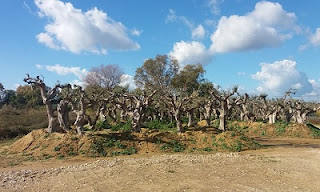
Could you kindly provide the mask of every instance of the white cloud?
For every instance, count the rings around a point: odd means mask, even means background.
[[[136,36],[140,36],[143,31],[141,30],[133,29],[131,32],[132,35]]]
[[[54,65],[46,65],[45,68],[49,71],[57,73],[59,75],[67,75],[72,74],[76,75],[79,79],[83,79],[88,73],[89,72],[85,69],[81,69],[80,67],[68,67],[62,66],[58,64]]]
[[[292,32],[298,32],[298,28],[295,23],[296,18],[295,14],[286,12],[279,3],[274,3],[266,1],[262,1],[257,3],[254,10],[243,16],[233,15],[229,17],[223,16],[219,21],[216,31],[211,36],[212,43],[210,50],[215,53],[231,52],[252,50],[270,47],[276,47],[281,45],[283,41],[292,37]]]
[[[83,88],[86,87],[86,83],[80,80],[76,79],[70,82],[71,85],[77,85],[83,87]]]
[[[209,52],[206,48],[202,43],[194,41],[190,42],[186,42],[182,41],[174,44],[173,50],[168,54],[178,60],[181,67],[183,67],[188,64],[196,64],[200,63],[203,64],[208,64],[211,60],[212,54],[211,56]]]
[[[308,93],[303,95],[302,98],[307,101],[315,101],[320,102],[320,83],[315,80],[309,80],[309,81],[312,85],[313,89],[312,92]]]
[[[290,60],[283,60],[281,61],[277,61],[271,64],[265,63],[261,63],[261,71],[258,71],[256,74],[252,75],[252,79],[260,81],[260,86],[256,89],[261,93],[266,93],[275,96],[283,96],[285,92],[291,88],[297,89],[296,96],[300,96],[304,94],[312,92],[312,84],[310,83],[306,74],[297,70],[296,67],[297,62]]]
[[[127,34],[127,28],[121,23],[115,21],[104,12],[95,7],[85,12],[80,9],[75,9],[71,3],[67,3],[57,0],[35,0],[35,4],[39,9],[39,17],[48,17],[49,22],[45,27],[45,31],[37,35],[38,41],[53,49],[69,51],[73,53],[89,52],[99,54],[106,54],[108,49],[125,50],[135,50],[140,48],[140,46],[129,38]]]
[[[206,32],[204,28],[201,24],[196,27],[195,28],[194,24],[185,17],[183,16],[177,16],[174,10],[170,9],[169,10],[169,14],[167,15],[166,22],[180,22],[182,23],[189,28],[191,32],[192,38],[197,39],[203,39],[205,35]]]
[[[245,76],[248,75],[244,72],[238,72],[237,75],[240,76]]]
[[[316,33],[315,31],[315,35],[314,33],[310,38],[310,41],[313,46],[320,46],[320,28],[317,28]]]
[[[192,38],[197,39],[203,39],[205,35],[205,31],[204,27],[200,24],[200,25],[192,30]]]
[[[186,17],[182,16],[177,16],[174,10],[170,9],[169,10],[169,14],[167,15],[166,22],[181,22],[187,26],[187,27],[192,28],[193,28],[193,25]]]
[[[41,65],[37,64],[35,65],[37,69],[42,69],[44,67]]]
[[[130,75],[126,74],[125,74],[121,76],[121,81],[119,85],[125,87],[125,86],[129,86],[129,89],[132,90],[136,88],[136,86],[134,82],[134,77]]]
[[[32,14],[32,12],[28,4],[24,1],[23,3],[24,5],[27,9],[30,14]]]
[[[224,2],[224,0],[209,0],[208,5],[212,14],[217,15],[221,14],[220,13],[220,4]]]

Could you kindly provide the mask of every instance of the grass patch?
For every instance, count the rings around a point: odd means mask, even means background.
[[[163,144],[160,148],[162,149],[160,150],[166,151],[177,152],[181,152],[185,150],[187,148],[184,145],[175,140],[170,141],[169,143]]]
[[[311,124],[307,124],[308,127],[311,131],[311,136],[314,138],[320,138],[320,130]]]

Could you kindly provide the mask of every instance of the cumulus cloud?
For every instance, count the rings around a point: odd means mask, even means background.
[[[309,80],[309,81],[313,88],[312,92],[308,93],[303,95],[302,98],[307,101],[318,101],[319,103],[320,99],[319,101],[320,91],[320,83],[315,80]]]
[[[36,36],[39,42],[42,43],[51,48],[59,50],[65,50],[74,53],[89,52],[97,54],[106,54],[108,49],[125,50],[135,50],[140,48],[139,44],[132,41],[128,36],[126,27],[120,22],[115,21],[104,12],[95,7],[85,12],[80,9],[75,9],[71,3],[65,3],[59,0],[35,0],[35,4],[39,9],[39,16],[43,18],[47,18],[49,22],[45,27],[45,31]]]
[[[205,31],[204,27],[200,24],[200,25],[192,30],[192,38],[197,39],[203,39],[205,35]]]
[[[292,33],[298,31],[298,27],[295,23],[296,17],[294,13],[286,12],[279,3],[275,3],[266,1],[262,1],[257,3],[254,10],[243,16],[233,15],[229,17],[223,16],[219,21],[216,31],[211,36],[212,43],[210,50],[215,53],[233,52],[259,49],[269,47],[276,47],[281,45],[283,41],[292,37]]]
[[[291,88],[297,90],[296,96],[300,96],[312,92],[313,88],[311,83],[310,83],[306,74],[297,70],[296,68],[297,62],[290,60],[284,60],[280,61],[277,61],[271,64],[267,63],[261,63],[261,71],[258,71],[256,74],[252,75],[252,79],[260,81],[260,86],[256,89],[261,93],[267,93],[274,96],[280,96],[284,95],[285,91],[289,90]]]
[[[204,64],[208,64],[211,60],[212,56],[203,44],[199,42],[195,41],[189,42],[182,41],[174,44],[173,50],[168,54],[176,59],[177,59],[181,67],[183,67],[188,64],[197,64],[199,63]]]
[[[80,67],[68,67],[62,66],[58,64],[54,65],[46,65],[45,67],[47,71],[58,73],[56,74],[64,76],[67,75],[72,74],[76,76],[80,79],[83,79],[88,73],[89,72],[85,69],[81,69]]]
[[[209,0],[208,5],[212,14],[217,15],[221,14],[220,13],[220,4],[224,2],[224,0]]]
[[[134,82],[134,77],[128,74],[125,74],[121,76],[121,81],[119,85],[124,87],[129,86],[129,89],[132,90],[136,88],[136,86]]]

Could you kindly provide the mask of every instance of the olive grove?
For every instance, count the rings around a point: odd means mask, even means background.
[[[134,78],[137,88],[133,90],[120,86],[122,71],[117,65],[100,66],[91,70],[85,79],[86,87],[56,84],[53,88],[48,88],[42,78],[28,76],[23,80],[32,87],[39,90],[43,104],[46,106],[48,119],[48,132],[54,132],[60,130],[67,132],[74,128],[78,134],[83,134],[84,126],[93,130],[98,130],[97,124],[109,123],[130,122],[132,130],[139,133],[147,122],[156,120],[175,124],[177,132],[184,132],[186,128],[192,126],[195,120],[205,120],[207,126],[211,126],[213,120],[217,119],[219,123],[218,128],[222,131],[228,130],[226,121],[230,120],[251,121],[262,121],[272,124],[278,121],[282,121],[302,124],[306,122],[308,114],[315,112],[319,109],[319,104],[293,99],[290,90],[284,94],[284,98],[268,99],[266,94],[258,95],[240,94],[236,86],[229,90],[224,90],[203,78],[205,72],[201,64],[187,65],[180,69],[177,61],[165,55],[159,55],[152,59],[148,59],[136,71]],[[1,102],[6,97],[1,86],[0,90]],[[71,122],[69,116],[72,112],[76,117],[75,121]]]

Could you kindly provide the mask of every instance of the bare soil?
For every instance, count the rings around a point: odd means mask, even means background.
[[[148,147],[140,141],[141,149],[137,154],[126,156],[92,158],[82,155],[72,156],[62,159],[54,157],[46,159],[26,160],[21,161],[25,154],[32,152],[36,157],[44,152],[51,153],[52,147],[59,146],[61,141],[68,143],[67,136],[73,141],[88,141],[83,138],[77,139],[72,136],[56,135],[44,136],[45,133],[34,133],[32,140],[29,136],[19,140],[9,146],[3,146],[0,150],[0,191],[320,191],[320,140],[311,138],[305,127],[296,127],[292,129],[303,129],[306,138],[301,138],[300,134],[293,133],[296,137],[289,137],[293,132],[288,131],[288,135],[280,137],[261,136],[261,132],[248,131],[255,140],[264,146],[256,150],[248,150],[240,152],[206,151],[201,150],[189,151],[190,147],[182,153],[162,152],[155,149],[158,144],[150,142]],[[231,140],[239,140],[241,136],[230,133],[224,133],[212,137],[213,132],[199,131],[191,135],[185,134],[177,138],[173,135],[161,136],[165,138],[179,139],[182,143],[188,141],[192,148],[202,149],[214,141],[223,140],[228,145]],[[271,128],[263,127],[271,135],[280,133],[270,131]],[[148,137],[153,134],[159,136],[158,133],[149,133]],[[39,135],[40,140],[33,140]],[[23,147],[25,153],[20,151]],[[187,138],[186,141],[180,138]],[[44,142],[48,142],[45,147]]]

